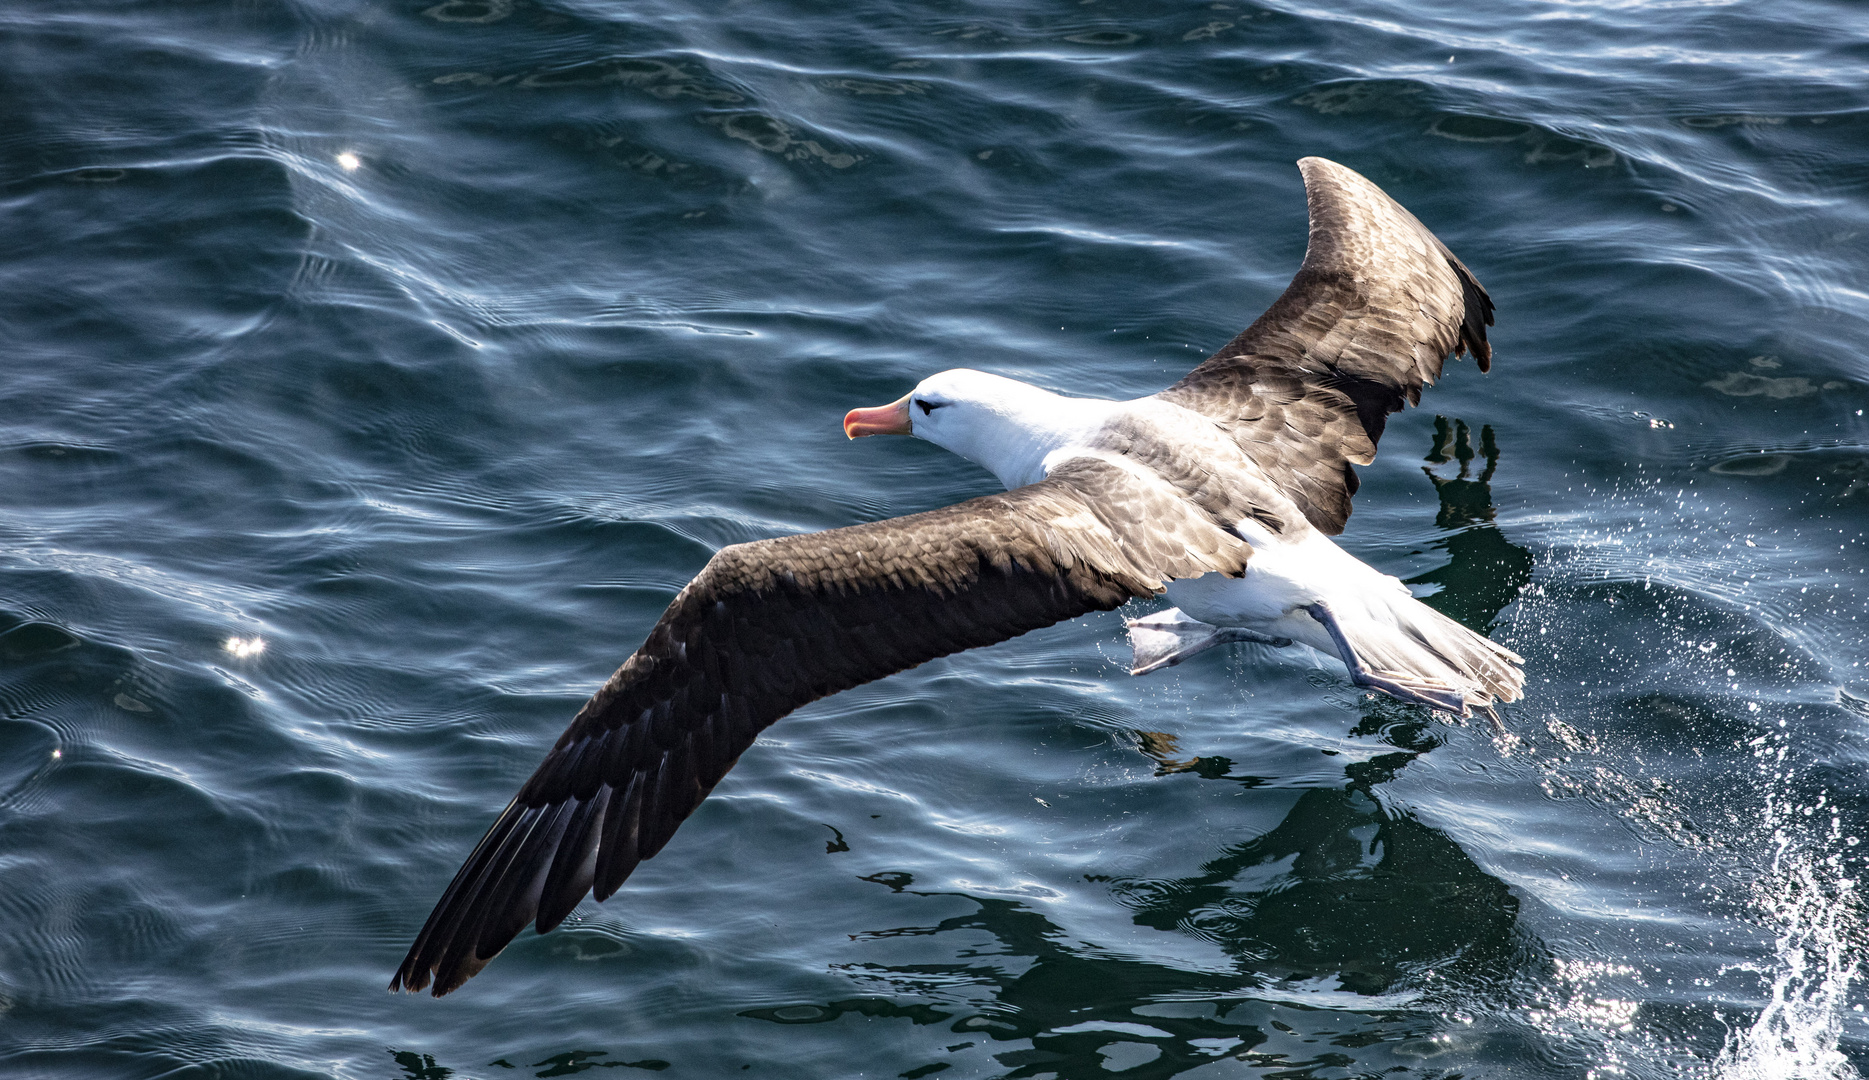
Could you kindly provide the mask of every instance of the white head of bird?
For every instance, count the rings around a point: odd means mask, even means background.
[[[951,369],[926,378],[903,398],[882,407],[850,410],[843,423],[848,438],[879,434],[909,434],[934,443],[993,472],[1008,489],[1043,479],[1045,457],[1057,449],[1086,442],[1107,417],[1113,402],[1062,396],[1017,380],[970,369]]]

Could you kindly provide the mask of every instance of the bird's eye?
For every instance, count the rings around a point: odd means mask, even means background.
[[[947,403],[943,402],[934,402],[924,399],[919,399],[914,403],[919,406],[925,415],[931,414],[936,409]]]

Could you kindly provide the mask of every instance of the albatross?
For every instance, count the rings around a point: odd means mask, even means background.
[[[1318,157],[1300,160],[1310,217],[1308,249],[1294,280],[1264,315],[1181,380],[1157,394],[1124,402],[1066,395],[964,368],[932,375],[891,405],[851,410],[843,423],[848,438],[896,433],[926,439],[991,471],[1008,490],[932,511],[832,530],[723,547],[680,592],[637,649],[586,703],[450,882],[389,986],[446,995],[479,971],[529,923],[550,932],[590,893],[603,902],[658,851],[767,726],[812,701],[961,650],[990,645],[1064,620],[1164,594],[1175,607],[1127,624],[1139,675],[1232,642],[1309,646],[1341,660],[1353,685],[1461,717],[1521,696],[1522,658],[1417,601],[1405,586],[1338,547],[1359,481],[1353,466],[1371,463],[1387,419],[1440,377],[1446,358],[1469,353],[1488,371],[1493,303],[1474,275],[1416,218],[1358,172]]]

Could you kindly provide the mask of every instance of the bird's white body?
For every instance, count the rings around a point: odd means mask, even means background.
[[[1416,603],[1406,586],[1397,578],[1381,573],[1342,549],[1332,539],[1310,528],[1291,542],[1275,536],[1259,523],[1248,518],[1234,527],[1254,549],[1245,577],[1236,579],[1212,574],[1168,583],[1166,595],[1177,608],[1201,622],[1217,626],[1243,628],[1271,637],[1288,638],[1334,656],[1337,648],[1324,628],[1307,610],[1322,601],[1341,614],[1385,612],[1400,600]]]
[[[992,472],[1008,490],[1040,481],[1064,461],[1090,456],[1138,469],[1142,467],[1098,447],[1099,436],[1118,420],[1159,432],[1164,437],[1203,440],[1215,454],[1236,454],[1230,440],[1207,417],[1153,397],[1124,401],[1063,396],[1016,380],[958,368],[926,379],[910,397],[913,434],[950,450]],[[1312,527],[1292,507],[1290,536],[1279,536],[1251,518],[1229,524],[1253,549],[1252,561],[1242,579],[1213,574],[1170,582],[1166,595],[1178,608],[1204,624],[1248,629],[1273,637],[1286,637],[1334,653],[1334,645],[1305,608],[1320,601],[1344,603],[1371,589],[1409,596],[1401,582],[1366,565]],[[931,401],[935,407],[926,412],[913,403]]]
[[[1461,713],[1465,702],[1486,703],[1488,675],[1518,658],[1418,602],[1401,581],[1362,562],[1313,526],[1272,484],[1254,484],[1255,499],[1272,503],[1282,524],[1277,532],[1251,516],[1225,523],[1253,549],[1245,574],[1241,578],[1212,573],[1168,582],[1165,595],[1178,609],[1142,623],[1143,633],[1133,634],[1139,674],[1216,644],[1215,628],[1238,628],[1258,640],[1298,642],[1340,659],[1357,675],[1361,659],[1386,690],[1385,679]],[[1211,462],[1212,469],[1263,480],[1259,468],[1211,418],[1154,396],[1125,401],[1062,396],[1009,378],[958,368],[925,379],[907,399],[912,433],[983,466],[1010,489],[1041,481],[1064,462],[1090,456],[1142,474],[1150,468],[1144,461],[1108,449],[1106,434],[1115,428],[1185,448]],[[1173,628],[1164,639],[1158,627]]]

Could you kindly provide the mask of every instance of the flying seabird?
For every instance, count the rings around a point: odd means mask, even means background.
[[[642,644],[585,705],[451,881],[389,986],[444,995],[478,972],[529,922],[553,930],[590,891],[602,902],[662,847],[764,728],[806,703],[939,657],[1165,592],[1175,608],[1128,624],[1139,675],[1225,642],[1302,643],[1343,660],[1353,684],[1459,716],[1521,696],[1521,658],[1415,600],[1405,586],[1337,547],[1359,479],[1351,466],[1371,463],[1388,415],[1418,401],[1449,355],[1471,354],[1488,371],[1493,302],[1465,265],[1407,211],[1356,171],[1314,156],[1300,161],[1310,216],[1308,251],[1294,281],[1260,319],[1170,388],[1130,402],[1067,397],[1017,381],[964,368],[933,375],[893,404],[848,413],[846,435],[909,434],[931,441],[992,471],[1008,491],[902,518],[724,547],[676,597]]]

